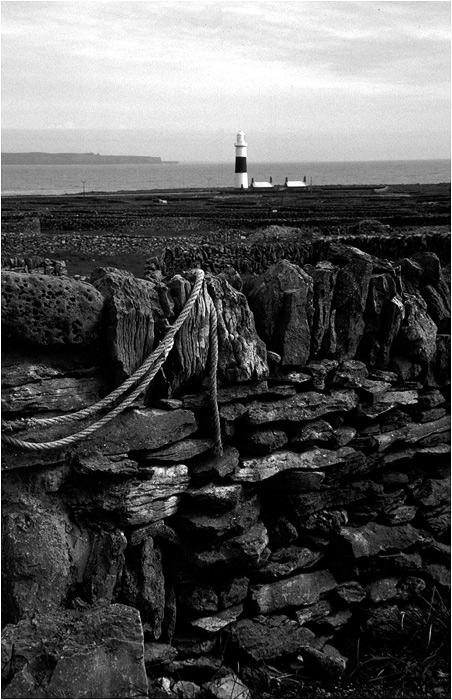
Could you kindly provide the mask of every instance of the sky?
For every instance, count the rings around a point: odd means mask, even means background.
[[[245,130],[249,155],[256,161],[312,161],[450,158],[450,2],[385,1],[223,0],[196,0],[50,1],[2,1],[2,151],[99,152],[105,154],[151,155],[182,161],[229,161],[233,156],[236,131]]]

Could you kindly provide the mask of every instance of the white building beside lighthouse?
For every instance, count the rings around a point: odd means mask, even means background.
[[[235,168],[234,189],[248,189],[247,161],[247,144],[245,140],[245,135],[243,131],[238,131],[235,147]]]

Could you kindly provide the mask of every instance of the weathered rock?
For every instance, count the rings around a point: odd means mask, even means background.
[[[305,491],[315,491],[321,489],[325,481],[325,472],[321,471],[309,471],[298,469],[291,469],[280,474],[275,478],[265,484],[264,488],[267,493],[278,492],[297,493]]]
[[[62,506],[51,498],[22,495],[19,497],[10,495],[2,510],[3,523],[2,528],[2,574],[7,584],[4,589],[2,600],[4,623],[16,622],[22,617],[47,612],[62,606],[77,575],[75,546],[82,558],[88,556],[90,547],[86,532],[82,533]],[[5,490],[8,486],[3,483]]]
[[[358,360],[342,360],[339,364],[332,377],[332,384],[335,385],[346,388],[354,388],[361,387],[363,382],[367,377],[369,373],[365,364]]]
[[[366,622],[364,628],[366,634],[371,641],[385,642],[394,641],[394,629],[400,629],[402,617],[401,612],[396,605],[378,607],[374,610]]]
[[[206,510],[210,513],[218,514],[220,512],[234,508],[238,505],[239,501],[242,501],[244,496],[244,487],[239,484],[208,484],[198,488],[190,487],[184,492],[183,502]]]
[[[271,549],[286,546],[298,539],[298,533],[294,525],[283,515],[279,515],[279,517],[274,517],[269,521],[266,522],[270,539]]]
[[[135,453],[160,448],[167,444],[175,442],[195,432],[197,428],[197,422],[192,412],[183,409],[174,411],[166,411],[146,408],[142,409],[134,408],[125,411],[90,438],[89,445],[102,450],[104,454],[122,454],[129,451]]]
[[[290,575],[302,570],[311,568],[316,564],[323,559],[323,553],[318,551],[314,551],[305,547],[293,546],[278,550],[272,554],[267,564],[260,568],[258,574],[258,580],[261,582],[270,582]]]
[[[360,584],[356,581],[348,581],[340,584],[339,585],[336,590],[336,594],[343,600],[349,604],[358,603],[366,598],[366,592]]]
[[[420,290],[423,297],[427,304],[428,313],[437,326],[440,333],[450,333],[451,314],[450,297],[447,287],[439,289],[431,285],[427,285]]]
[[[242,460],[242,465],[236,469],[233,476],[233,480],[251,482],[262,481],[287,470],[318,470],[341,465],[355,454],[355,450],[349,447],[345,447],[337,450],[330,450],[319,448],[312,448],[300,453],[296,453],[289,451],[281,451],[259,458]]]
[[[176,695],[176,697],[180,698],[189,699],[202,698],[203,694],[200,686],[190,681],[182,680],[184,681],[177,681],[172,687],[172,693]]]
[[[147,681],[144,663],[143,631],[138,610],[122,605],[112,605],[92,608],[80,613],[62,613],[54,617],[42,615],[24,619],[14,626],[7,626],[4,631],[4,639],[13,649],[13,658],[11,668],[21,668],[4,689],[3,698],[32,697],[103,698],[126,698],[147,697]],[[28,682],[26,689],[23,681],[26,676]],[[46,647],[43,656],[43,643]]]
[[[139,472],[139,463],[122,455],[114,455],[110,458],[104,455],[98,450],[83,450],[78,451],[75,455],[72,461],[72,465],[75,471],[82,474],[89,474],[100,473],[113,475],[122,474],[137,475]]]
[[[177,522],[182,528],[195,537],[205,540],[220,540],[227,536],[231,537],[242,534],[255,524],[259,516],[260,506],[260,501],[258,497],[254,496],[240,502],[233,508],[223,513],[208,514],[201,511],[195,512],[186,508],[180,508],[177,515]]]
[[[204,686],[205,691],[209,694],[209,697],[221,699],[231,698],[234,700],[248,700],[252,697],[250,691],[235,673],[230,673],[216,680],[206,684]]]
[[[253,402],[249,404],[247,416],[249,421],[254,425],[282,420],[293,422],[313,420],[321,416],[331,412],[352,410],[358,403],[358,398],[356,392],[352,390],[332,391],[329,395],[316,392],[304,392],[278,402],[270,403]]]
[[[161,551],[149,537],[139,545],[129,551],[124,570],[121,588],[121,595],[122,601],[140,611],[142,620],[148,624],[156,642],[161,636],[165,602],[165,585]]]
[[[436,584],[440,586],[450,590],[451,584],[450,575],[450,571],[448,567],[442,564],[431,564],[426,566],[426,572],[432,579]]]
[[[436,421],[420,424],[414,424],[378,435],[373,436],[377,443],[379,451],[383,451],[396,442],[403,442],[407,444],[415,444],[432,435],[440,435],[446,432],[450,429],[450,416],[445,416]]]
[[[343,447],[350,443],[356,436],[357,432],[356,428],[348,426],[343,426],[335,429],[332,436],[333,440],[333,445],[336,447]]]
[[[57,378],[46,378],[30,383],[3,389],[1,403],[2,411],[11,413],[32,414],[47,411],[67,412],[79,410],[97,402],[100,398],[101,383],[99,379],[94,377],[87,378],[59,377]]]
[[[378,603],[391,599],[397,596],[397,585],[401,578],[392,576],[390,577],[383,578],[373,581],[366,587],[369,596],[372,601]]]
[[[268,539],[267,531],[264,525],[259,522],[242,535],[218,544],[214,550],[196,550],[185,547],[181,552],[181,559],[188,567],[203,570],[214,570],[218,572],[225,572],[239,569],[242,573],[247,571],[249,567],[258,565],[265,555]]]
[[[24,274],[12,272],[2,272],[2,333],[5,340],[10,337],[42,346],[69,345],[85,346],[99,340],[101,318],[104,300],[102,296],[92,285],[66,277],[57,277],[35,274]]]
[[[127,546],[127,540],[123,532],[119,530],[106,531],[101,530],[95,532],[89,556],[83,576],[83,582],[92,603],[103,602],[114,602],[115,590],[120,582],[125,561],[124,553]]]
[[[438,334],[436,338],[436,356],[434,368],[434,376],[437,384],[440,388],[450,386],[451,349],[451,334]]]
[[[350,359],[354,357],[363,334],[365,325],[364,316],[369,285],[373,267],[372,263],[356,258],[351,259],[347,264],[338,271],[334,291],[332,306],[336,313],[334,323],[336,338],[336,357],[343,359]]]
[[[301,654],[304,660],[306,667],[317,673],[330,678],[338,678],[344,673],[348,659],[339,653],[336,648],[331,645],[327,644],[321,650],[315,649],[309,645],[301,647]]]
[[[431,283],[436,285],[442,277],[441,265],[438,257],[436,254],[429,251],[425,251],[423,252],[417,253],[412,256],[412,260],[414,264],[419,265],[422,271],[422,277],[420,282],[426,284]]]
[[[196,584],[186,585],[177,589],[177,600],[179,604],[191,611],[198,614],[202,613],[215,612],[218,610],[218,597],[210,584],[200,582]]]
[[[412,493],[414,499],[425,507],[435,507],[444,502],[448,502],[450,497],[450,492],[451,482],[450,477],[442,479],[428,479],[419,487],[415,487]]]
[[[177,650],[169,644],[165,644],[153,642],[146,642],[144,645],[144,660],[146,669],[154,670],[153,667],[168,663],[177,657]]]
[[[202,654],[208,654],[213,648],[217,640],[217,634],[208,633],[200,629],[193,629],[192,627],[186,630],[176,632],[172,642],[179,652],[185,656],[198,656]]]
[[[310,622],[315,622],[328,616],[332,611],[332,605],[326,600],[322,600],[312,605],[303,607],[295,611],[297,620],[301,626]]]
[[[370,282],[365,315],[365,330],[357,353],[371,366],[376,366],[383,369],[387,369],[390,359],[392,344],[399,330],[404,314],[403,302],[397,291],[397,286],[393,274],[372,275]]]
[[[208,632],[215,633],[226,627],[237,620],[243,611],[243,604],[238,604],[238,605],[228,608],[212,616],[199,618],[191,621],[191,623],[194,627],[202,629]]]
[[[396,339],[397,346],[400,350],[402,355],[407,357],[413,361],[425,365],[430,363],[434,360],[436,351],[436,343],[437,327],[430,317],[427,312],[427,306],[424,300],[418,295],[406,295],[404,304],[405,306],[405,316]]]
[[[312,305],[313,283],[312,278],[299,267],[286,260],[282,260],[262,274],[256,281],[248,297],[251,308],[255,316],[258,332],[270,349],[281,355],[282,359],[282,365],[302,364],[308,360],[310,352],[311,336],[310,328],[313,310]]]
[[[311,352],[314,357],[320,354],[325,334],[330,325],[331,306],[333,297],[334,286],[336,280],[337,270],[334,265],[327,261],[320,261],[310,273],[313,278],[313,315],[311,337]]]
[[[343,509],[322,509],[321,511],[310,515],[305,518],[302,525],[303,529],[303,534],[308,533],[323,536],[330,536],[334,533],[339,532],[340,528],[348,523],[348,513]]]
[[[415,529],[408,524],[404,525],[389,527],[372,522],[360,528],[345,527],[341,529],[340,534],[343,539],[350,544],[355,559],[365,556],[370,556],[393,549],[406,549],[415,543],[418,539],[419,535],[416,529]]]
[[[266,616],[261,615],[255,618],[241,620],[232,627],[232,638],[240,650],[244,652],[255,661],[259,662],[280,657],[284,655],[298,652],[302,644],[313,646],[318,644],[314,633],[284,615]]]
[[[414,506],[402,506],[404,505],[393,508],[385,513],[385,521],[391,525],[398,525],[412,521],[416,517],[417,513],[417,508]]]
[[[183,462],[197,456],[213,450],[214,442],[208,439],[204,439],[188,438],[171,444],[167,446],[154,451],[147,451],[140,456],[140,461],[146,463],[177,463]]]
[[[152,351],[155,343],[155,318],[163,320],[163,315],[155,285],[144,279],[138,279],[131,273],[113,268],[96,268],[91,275],[91,282],[104,298],[104,321],[111,366],[117,381],[120,382],[133,374]]]
[[[318,621],[323,627],[327,627],[333,630],[337,630],[345,626],[348,622],[352,616],[352,612],[346,609],[342,609],[334,612],[322,618]]]
[[[327,382],[332,374],[339,364],[338,360],[325,359],[320,361],[310,361],[305,367],[306,372],[310,375],[312,379],[313,389],[316,391],[324,391]]]
[[[248,305],[246,297],[229,285],[227,281],[212,277],[207,280],[208,290],[216,309],[218,317],[218,334],[219,348],[218,371],[220,379],[229,382],[259,381],[267,378],[269,372],[266,354],[266,347],[257,334],[253,316]]]
[[[327,444],[331,440],[333,429],[330,423],[322,419],[320,420],[307,423],[296,429],[290,440],[290,444],[293,449],[299,448],[303,449],[309,446],[317,444]]]
[[[276,373],[274,373],[270,376],[269,381],[271,387],[270,391],[274,390],[274,385],[289,384],[296,386],[298,388],[305,387],[311,383],[311,375],[293,370],[291,371],[284,370],[286,371],[281,370]]]
[[[193,467],[193,474],[198,477],[207,479],[211,478],[215,479],[219,477],[223,477],[234,471],[239,462],[239,453],[237,449],[227,445],[224,450],[223,455],[209,458],[199,462]]]
[[[385,404],[389,404],[392,406],[397,406],[414,405],[418,403],[418,391],[414,389],[408,390],[401,390],[403,391],[392,390],[386,391],[379,399],[379,403]]]
[[[147,450],[156,449],[185,437],[196,431],[198,426],[193,413],[187,410],[165,411],[159,409],[133,408],[125,411],[82,442],[80,446],[56,448],[42,452],[25,452],[19,448],[6,446],[2,451],[3,469],[12,469],[51,464],[65,463],[68,453],[75,457],[78,450],[93,452],[98,451],[107,456],[120,455],[131,452],[131,457]],[[22,431],[20,436],[22,440],[36,442],[48,442],[61,438],[61,425],[46,427],[35,427]],[[79,431],[87,427],[89,423],[85,421],[76,425]]]
[[[289,607],[298,607],[304,605],[312,605],[318,601],[322,593],[333,589],[338,585],[328,569],[311,573],[303,573],[293,577],[273,583],[259,585],[251,587],[253,604],[259,613],[266,613]]]
[[[248,432],[242,437],[241,441],[246,452],[251,452],[259,455],[271,453],[287,444],[288,439],[285,430],[267,428],[259,429],[259,428]]]
[[[161,372],[151,383],[147,391],[147,401],[151,403],[155,402],[155,396],[172,397],[176,391],[185,390],[187,386],[202,379],[205,373],[209,354],[209,331],[210,303],[206,288],[203,286],[194,304],[193,309],[176,335],[172,349]],[[167,282],[167,286],[161,284],[157,287],[160,303],[168,319],[173,321],[180,315],[188,300],[195,281],[194,272],[184,273],[185,277],[177,275]],[[161,330],[166,332],[166,327]]]
[[[241,602],[246,598],[248,592],[249,578],[242,576],[233,579],[226,583],[223,583],[219,593],[219,600],[221,608],[227,608]]]
[[[102,522],[109,523],[113,522],[120,527],[131,525],[141,525],[165,518],[176,512],[180,497],[187,487],[189,482],[188,468],[184,465],[176,465],[169,467],[153,467],[147,479],[110,479],[84,485],[80,480],[71,487],[69,494],[70,502],[74,508]]]

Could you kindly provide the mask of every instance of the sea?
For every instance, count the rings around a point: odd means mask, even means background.
[[[234,179],[234,162],[184,162],[168,164],[120,165],[1,165],[1,196],[26,195],[58,195],[97,192],[140,191],[178,189],[211,189],[233,187]],[[286,179],[299,181],[305,178],[308,185],[364,185],[429,184],[451,182],[451,159],[436,160],[374,161],[350,162],[248,162],[248,178],[257,181],[268,181],[271,177],[274,185],[283,185]]]

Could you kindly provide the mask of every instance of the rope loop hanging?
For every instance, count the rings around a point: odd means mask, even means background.
[[[132,387],[139,382],[133,391],[114,408],[103,417],[82,430],[60,439],[47,442],[34,442],[21,440],[10,435],[2,434],[2,443],[26,450],[43,451],[66,447],[86,438],[112,420],[132,404],[142,393],[158,372],[166,360],[174,344],[176,335],[189,316],[200,294],[204,281],[204,270],[195,269],[195,281],[188,299],[180,314],[158,346],[138,369],[120,386],[102,400],[80,411],[50,418],[32,418],[2,423],[3,430],[9,430],[32,427],[46,427],[85,419],[97,414],[102,410],[112,405]],[[221,434],[216,392],[218,354],[217,317],[215,307],[209,295],[208,298],[211,347],[209,380],[211,400],[214,415],[215,453],[222,454]]]

